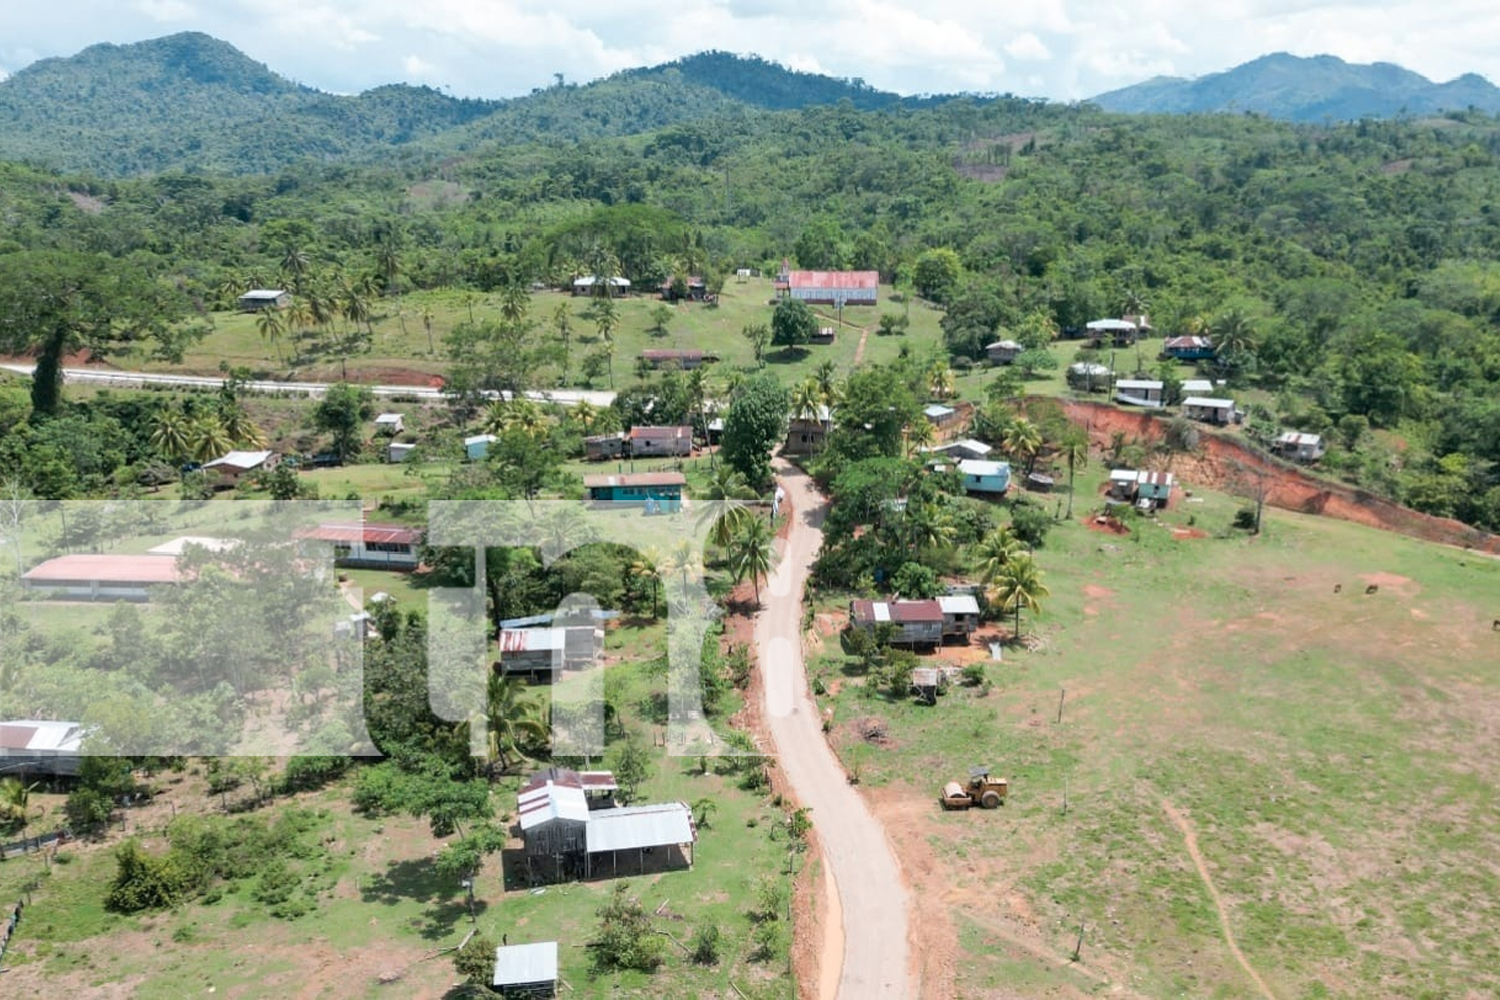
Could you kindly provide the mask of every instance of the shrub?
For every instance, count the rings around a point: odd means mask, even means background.
[[[496,948],[491,939],[484,935],[475,933],[455,954],[454,961],[457,973],[466,983],[484,988],[488,987],[492,981],[494,972]]]
[[[170,855],[158,856],[145,853],[134,838],[123,843],[116,851],[117,873],[105,901],[106,910],[122,913],[135,913],[143,910],[168,908],[177,905],[184,898],[188,881],[176,859]]]
[[[967,665],[962,669],[961,676],[964,684],[973,687],[977,687],[983,684],[986,678],[984,664],[976,662]]]
[[[1052,525],[1051,518],[1041,508],[1028,504],[1017,504],[1012,515],[1012,530],[1016,537],[1032,548],[1039,548],[1043,546],[1046,535]]]
[[[703,965],[715,965],[719,963],[722,934],[716,924],[706,924],[699,927],[692,938],[690,944],[691,957],[695,963]]]
[[[638,899],[628,895],[628,884],[616,883],[612,897],[598,910],[599,924],[594,937],[590,942],[595,963],[600,970],[633,969],[649,972],[654,971],[663,961],[663,940],[651,925],[651,920]]]

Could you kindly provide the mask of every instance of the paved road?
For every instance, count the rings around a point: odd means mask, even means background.
[[[222,378],[84,368],[64,368],[64,383],[87,383],[134,387],[149,385],[175,386],[190,389],[217,389],[224,383]],[[326,393],[329,383],[276,381],[250,381],[241,384],[242,390],[255,393],[300,393],[310,397],[317,397]],[[571,405],[585,399],[599,407],[607,406],[616,398],[613,391],[556,390],[548,392],[526,393],[528,398]],[[441,390],[428,385],[375,385],[370,387],[375,396],[383,398],[405,396],[434,401],[443,398]],[[34,371],[34,365],[2,364],[0,369],[28,376]]]
[[[765,712],[780,765],[800,803],[809,808],[836,889],[843,927],[843,955],[837,995],[841,1000],[916,997],[919,990],[909,971],[907,896],[897,861],[882,827],[849,783],[844,768],[829,749],[816,708],[810,697],[801,647],[802,595],[809,569],[822,542],[823,500],[804,473],[778,458],[775,469],[795,513],[788,540],[767,589],[766,606],[756,622],[756,641],[765,684]],[[823,955],[823,963],[839,961],[838,956]]]

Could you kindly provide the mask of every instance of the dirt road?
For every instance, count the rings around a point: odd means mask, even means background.
[[[847,781],[846,772],[830,750],[809,692],[801,646],[802,594],[808,571],[822,542],[823,501],[803,472],[778,459],[774,468],[793,510],[793,525],[765,593],[765,607],[756,622],[756,644],[764,682],[764,718],[773,739],[779,764],[801,806],[809,807],[836,890],[842,924],[843,956],[823,955],[824,966],[840,970],[836,996],[842,999],[917,997],[919,991],[909,968],[907,894],[898,864],[881,825]]]

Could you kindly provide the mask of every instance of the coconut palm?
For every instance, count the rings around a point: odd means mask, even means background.
[[[925,419],[921,419],[908,426],[905,435],[907,446],[907,457],[911,457],[921,450],[931,446],[936,442],[936,431],[932,423]]]
[[[928,375],[928,389],[933,399],[943,400],[951,396],[955,389],[955,373],[943,363],[937,362]]]
[[[756,604],[760,604],[759,589],[761,578],[768,577],[773,561],[773,536],[769,523],[754,516],[744,523],[731,540],[730,553],[730,569],[736,584],[748,578],[753,582]]]
[[[790,399],[792,418],[800,420],[819,420],[824,397],[815,377],[810,377],[793,388]]]
[[[1023,417],[1017,417],[1007,429],[1004,443],[1007,450],[1012,456],[1026,461],[1026,471],[1030,472],[1043,443],[1041,432],[1031,421]]]
[[[570,409],[570,414],[584,434],[588,435],[593,427],[600,417],[599,409],[587,399],[582,399]]]
[[[1216,361],[1225,368],[1240,367],[1249,356],[1254,354],[1257,344],[1254,322],[1245,312],[1237,307],[1232,307],[1214,319],[1210,328]]]
[[[1059,443],[1060,454],[1067,464],[1069,475],[1069,492],[1067,508],[1067,516],[1071,519],[1073,508],[1074,481],[1076,469],[1086,467],[1088,461],[1089,439],[1087,433],[1081,428],[1072,425],[1062,436]]]
[[[190,439],[190,421],[180,406],[174,405],[163,406],[154,416],[154,425],[150,440],[152,446],[160,454],[174,464],[179,464],[191,454],[193,449]]]
[[[252,449],[263,449],[266,444],[265,434],[251,419],[237,399],[227,399],[220,402],[218,409],[218,416],[225,434],[234,447],[242,447]]]
[[[420,312],[419,317],[423,324],[429,343],[429,354],[435,354],[435,346],[433,336],[433,325],[434,315],[430,306],[424,305]]]
[[[523,694],[523,683],[519,677],[508,677],[492,671],[488,676],[486,694],[486,720],[488,731],[488,766],[492,778],[496,763],[502,772],[508,768],[510,755],[522,756],[521,747],[538,745],[546,739],[548,727],[543,723],[539,704]]]
[[[570,305],[566,302],[561,302],[552,314],[552,322],[562,343],[563,349],[562,382],[567,383],[568,366],[570,355],[571,324],[572,316]]]
[[[222,421],[216,412],[206,411],[196,415],[188,424],[185,431],[190,457],[200,462],[206,462],[221,456],[233,449],[234,441],[228,434]]]
[[[530,304],[530,295],[525,285],[518,281],[513,281],[504,287],[501,294],[500,315],[507,324],[517,327],[525,320],[529,312]]]
[[[1008,559],[986,593],[988,601],[1005,612],[1015,612],[1015,637],[1019,639],[1021,612],[1023,608],[1034,613],[1041,613],[1041,600],[1050,596],[1050,592],[1042,581],[1042,575],[1031,555],[1021,554]]]
[[[978,563],[981,581],[987,585],[996,581],[1010,561],[1025,552],[1025,547],[1009,525],[1003,525],[990,532],[975,545],[975,553]]]
[[[758,498],[740,472],[727,465],[715,469],[700,499],[704,501],[699,521],[711,519],[707,534],[708,540],[720,549],[729,549],[732,540],[744,527],[747,522],[755,519],[755,512],[746,504]]]
[[[271,343],[275,349],[279,365],[284,361],[281,349],[281,341],[286,331],[286,324],[279,310],[267,308],[260,311],[256,318],[256,327],[263,339]]]
[[[281,262],[282,274],[290,279],[290,283],[295,291],[300,295],[303,289],[303,282],[311,266],[311,258],[307,252],[295,244],[289,244],[285,249]]]
[[[659,618],[659,597],[663,574],[662,564],[665,558],[656,547],[649,547],[644,550],[637,550],[635,558],[626,569],[629,579],[650,587],[651,597],[651,616],[653,620]]]

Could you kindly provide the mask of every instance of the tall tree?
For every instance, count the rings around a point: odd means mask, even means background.
[[[738,583],[748,578],[752,581],[757,605],[760,601],[759,588],[761,580],[769,575],[773,561],[773,536],[769,522],[756,517],[745,522],[731,540],[730,551],[730,566],[733,579]]]
[[[510,766],[513,757],[519,757],[524,747],[541,747],[547,736],[547,728],[543,720],[539,704],[524,694],[524,683],[519,677],[508,677],[491,670],[487,677],[486,692],[486,714],[489,766],[491,778],[496,765],[503,772]]]
[[[1043,582],[1041,573],[1030,555],[1021,554],[1008,559],[998,573],[987,594],[990,603],[1007,613],[1013,612],[1015,616],[1015,637],[1020,638],[1021,609],[1040,614],[1042,600],[1050,596],[1050,592]]]
[[[787,393],[775,377],[762,373],[746,381],[735,394],[726,417],[722,439],[723,456],[728,464],[739,472],[748,484],[757,489],[770,483],[770,454],[785,437],[788,408]]]
[[[328,387],[323,398],[314,409],[314,424],[320,430],[333,435],[335,449],[342,460],[357,454],[361,447],[363,422],[370,418],[374,410],[374,397],[369,387],[338,383]]]
[[[810,307],[800,299],[783,298],[776,305],[771,318],[772,344],[791,350],[801,347],[811,342],[818,329],[818,320]]]
[[[286,331],[286,323],[280,310],[272,308],[261,309],[256,318],[256,327],[263,340],[270,342],[276,352],[279,365],[283,360],[281,345],[282,339]]]
[[[136,259],[119,260],[102,255],[56,251],[18,251],[0,254],[0,348],[11,353],[35,353],[36,361],[31,391],[33,415],[45,417],[57,413],[62,393],[62,363],[65,356],[83,348],[100,357],[115,347],[149,338],[180,343],[180,330],[173,332],[190,307],[186,294]]]
[[[1089,439],[1085,429],[1071,425],[1063,434],[1059,442],[1060,453],[1068,468],[1069,476],[1069,491],[1067,507],[1067,517],[1071,519],[1073,509],[1075,473],[1078,468],[1086,467],[1088,462]]]

